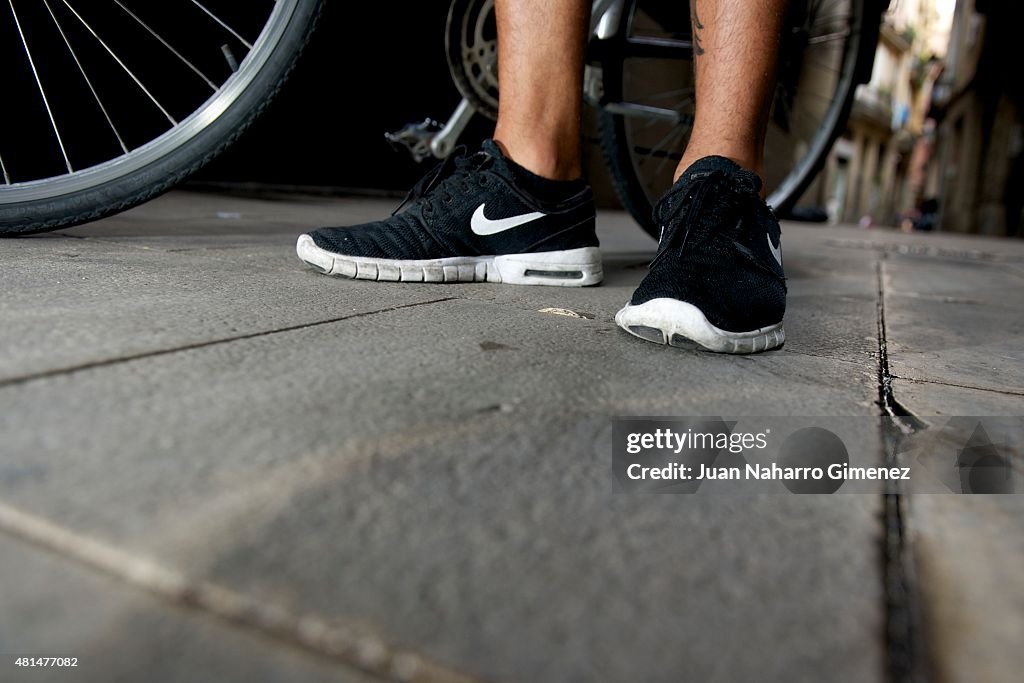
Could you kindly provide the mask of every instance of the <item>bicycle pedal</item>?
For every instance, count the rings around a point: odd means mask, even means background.
[[[410,123],[395,132],[385,132],[385,138],[396,151],[403,149],[409,153],[415,161],[419,163],[432,156],[431,143],[435,136],[442,130],[442,126],[434,119],[428,118],[418,123]]]

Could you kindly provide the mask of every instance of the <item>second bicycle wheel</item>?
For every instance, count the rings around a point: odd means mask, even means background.
[[[672,175],[689,138],[695,110],[691,31],[688,13],[676,3],[659,0],[636,0],[626,3],[615,37],[600,41],[595,52],[602,75],[603,98],[600,122],[602,149],[620,199],[641,226],[656,238],[659,233],[651,215],[653,202],[672,184]],[[780,48],[779,75],[766,143],[768,203],[780,212],[789,209],[817,174],[849,113],[863,58],[862,51],[874,49],[873,40],[862,40],[866,0],[809,0],[792,4]]]
[[[66,227],[126,209],[172,187],[215,156],[238,137],[277,92],[307,41],[320,11],[321,0],[171,0],[155,3],[138,0],[99,0],[95,2],[11,0],[0,14],[0,55],[5,66],[5,104],[0,109],[0,235],[23,234]]]

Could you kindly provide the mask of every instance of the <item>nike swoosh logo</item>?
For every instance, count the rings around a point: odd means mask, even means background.
[[[485,204],[481,204],[474,213],[471,220],[471,229],[473,233],[482,236],[492,235],[520,226],[538,219],[546,215],[540,212],[534,212],[506,218],[494,220],[489,219],[484,215]]]
[[[769,235],[766,233],[768,244],[773,256],[780,266],[780,268],[783,264],[782,260],[781,243],[777,248],[773,243]]]

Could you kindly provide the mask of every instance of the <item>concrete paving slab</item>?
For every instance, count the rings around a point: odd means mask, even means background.
[[[889,367],[893,377],[893,395],[903,408],[920,419],[924,429],[950,431],[945,422],[951,416],[1019,416],[1024,405],[1024,349],[1019,342],[1024,326],[1024,305],[1014,293],[1023,285],[1017,261],[1021,252],[1019,243],[979,238],[942,238],[928,245],[932,250],[906,253],[893,249],[881,263]],[[1024,661],[1019,644],[1024,636],[1024,581],[1016,569],[1024,559],[1024,499],[1019,496],[913,495],[907,502],[907,527],[913,554],[931,674],[941,681],[1016,681]],[[993,442],[1008,446],[1018,490],[1024,474],[1021,457],[1024,435],[1011,423],[988,424]],[[965,421],[948,436],[957,443],[966,443],[971,434],[972,421]],[[998,425],[1009,425],[1010,433],[1000,432]]]
[[[1021,496],[917,495],[910,502],[910,528],[913,540],[925,630],[932,675],[939,681],[1018,681],[1024,662],[1020,644],[1024,639],[1024,576],[1020,571],[1024,558],[1024,535],[1021,531],[1024,503]]]
[[[394,200],[331,200],[311,197],[292,203],[174,192],[128,213],[72,230],[9,242],[3,281],[11,295],[0,304],[0,313],[8,323],[0,331],[0,343],[12,351],[0,359],[0,381],[140,354],[327,320],[373,310],[382,285],[362,282],[327,283],[302,267],[292,253],[295,233],[322,223],[366,221],[386,213]],[[865,255],[852,265],[848,251],[834,249],[832,257],[791,260],[790,350],[862,362],[871,345],[870,336],[855,332],[863,305],[871,295]],[[405,305],[453,295],[542,307],[567,307],[609,320],[629,296],[653,253],[653,242],[622,213],[607,212],[598,223],[609,261],[607,285],[596,289],[515,288],[491,286],[387,285],[389,305]],[[800,306],[800,296],[830,294],[828,317],[818,315],[819,305]],[[810,231],[798,229],[787,251],[799,248]],[[64,323],[55,327],[50,316],[59,317]],[[844,325],[854,334],[837,335]],[[805,261],[808,273],[797,271]]]
[[[1019,340],[1024,331],[1024,299],[1010,294],[1024,286],[1024,279],[1015,273],[975,260],[902,257],[897,255],[883,261],[886,322],[890,370],[894,376],[973,388],[1015,393],[1024,399],[1024,347]]]
[[[480,301],[454,300],[51,377],[0,390],[7,475],[0,486],[0,498],[54,521],[289,608],[368,621],[397,642],[471,673],[498,680],[676,680],[681,669],[707,680],[732,679],[737,672],[770,680],[876,680],[882,678],[882,603],[877,546],[878,500],[870,497],[667,500],[610,498],[608,414],[777,413],[871,414],[875,382],[870,366],[793,354],[771,354],[742,360],[669,349],[631,340],[604,321],[566,318]],[[788,653],[769,667],[762,654],[782,648]],[[777,629],[763,630],[764,619],[777,619]]]
[[[58,489],[80,490],[85,505],[96,496],[104,500],[104,482],[123,468],[150,473],[154,489],[139,492],[149,505],[178,478],[183,492],[207,489],[209,468],[233,453],[257,471],[289,458],[282,454],[306,449],[316,453],[336,446],[324,433],[342,428],[347,441],[365,446],[384,435],[414,433],[426,426],[445,427],[495,411],[526,422],[535,414],[702,414],[709,410],[733,414],[871,414],[874,382],[871,368],[793,354],[770,354],[742,359],[677,350],[635,341],[604,323],[504,308],[482,302],[450,301],[145,359],[10,386],[0,392],[0,420],[8,462],[20,464],[4,480],[10,494],[31,500],[33,486],[61,480]],[[68,450],[95,455],[67,460]],[[579,354],[580,338],[588,339],[586,354]]]
[[[1019,645],[1024,637],[1024,579],[1018,569],[1024,561],[1024,498],[1020,494],[1024,477],[1024,433],[1019,432],[1020,422],[986,421],[988,435],[1009,459],[1016,495],[914,495],[908,501],[907,527],[912,544],[923,622],[932,674],[940,681],[1015,681],[1024,666],[1024,656]],[[953,416],[1021,416],[1020,396],[933,383],[896,380],[893,389],[900,402],[922,416],[929,429],[941,428],[946,418]],[[956,443],[966,443],[971,434],[969,420],[963,429],[948,436]]]
[[[175,191],[126,213],[87,226],[3,242],[5,265],[0,284],[8,294],[0,304],[0,346],[9,351],[0,358],[0,382],[109,360],[328,320],[379,309],[381,284],[349,281],[333,286],[301,264],[294,254],[294,240],[300,232],[322,224],[349,224],[379,219],[397,206],[397,199],[357,200],[299,197],[260,199]],[[654,241],[616,214],[602,225],[603,240],[613,248],[646,253]],[[452,296],[445,286],[388,285],[387,306],[406,305]],[[508,289],[484,285],[485,290]]]
[[[0,679],[8,683],[73,681],[77,683],[104,683],[160,680],[165,682],[213,680],[229,683],[248,681],[294,681],[298,683],[369,683],[374,679],[327,659],[275,643],[257,634],[246,632],[195,611],[167,603],[126,586],[111,578],[80,567],[59,556],[0,534],[0,580],[5,588],[0,593]],[[17,657],[76,657],[77,668],[20,668],[13,665]]]
[[[6,243],[10,289],[0,341],[11,349],[0,368],[0,501],[200,581],[211,581],[273,607],[345,623],[364,623],[385,641],[489,680],[881,680],[885,675],[880,499],[869,496],[611,496],[609,415],[877,415],[877,260],[885,248],[862,231],[786,225],[784,247],[791,294],[787,345],[780,351],[740,359],[650,345],[617,330],[611,318],[642,276],[655,245],[621,214],[602,213],[599,222],[608,275],[605,286],[584,290],[477,285],[434,286],[338,281],[305,270],[293,255],[294,236],[311,225],[368,221],[392,210],[395,200],[259,200],[176,193],[121,216],[68,232]],[[856,446],[882,454],[879,435],[871,431]],[[564,307],[586,315],[578,319],[539,311]]]
[[[4,241],[4,267],[0,282],[6,294],[0,302],[0,345],[6,352],[0,356],[0,382],[124,357],[225,340],[282,328],[320,323],[391,307],[418,304],[446,296],[439,290],[420,287],[395,289],[384,304],[374,283],[353,283],[343,298],[326,288],[314,272],[303,269],[293,252],[291,235],[278,235],[263,245],[249,245],[245,236],[223,237],[219,248],[192,248],[182,251],[94,239],[55,237]]]

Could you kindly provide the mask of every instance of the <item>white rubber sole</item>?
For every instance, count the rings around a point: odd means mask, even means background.
[[[686,348],[698,347],[718,353],[745,354],[760,352],[781,346],[786,339],[782,323],[748,332],[731,332],[720,329],[711,324],[700,310],[692,304],[668,298],[657,298],[636,306],[628,304],[615,315],[615,322],[630,334],[652,342]]]
[[[296,248],[299,258],[309,266],[324,274],[346,278],[385,281],[449,283],[458,282],[485,282],[527,285],[539,285],[579,287],[599,284],[603,278],[603,266],[600,251],[596,246],[571,250],[492,256],[462,257],[422,260],[402,260],[344,256],[317,247],[310,235],[299,236]]]

